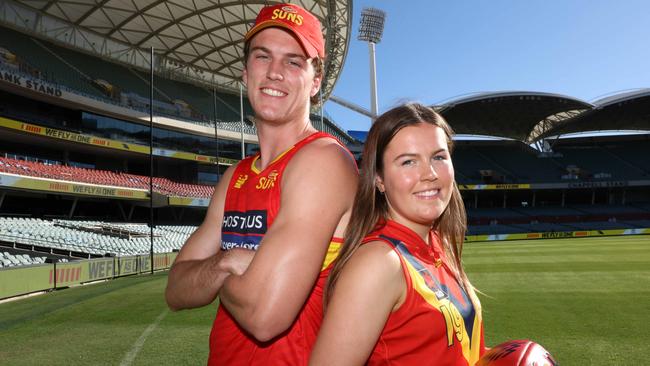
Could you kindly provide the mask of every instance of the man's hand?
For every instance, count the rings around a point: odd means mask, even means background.
[[[234,170],[234,166],[228,169],[218,184],[209,205],[205,220],[192,234],[181,249],[169,273],[165,296],[170,309],[177,310],[204,306],[213,302],[220,290],[225,280],[231,273],[221,270],[219,263],[226,253],[220,250],[221,240],[221,226],[223,219],[224,203],[228,184],[231,179]]]

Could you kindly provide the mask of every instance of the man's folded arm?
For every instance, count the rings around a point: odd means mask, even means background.
[[[344,217],[346,223],[352,203],[358,177],[354,160],[336,144],[320,145],[313,143],[301,149],[286,169],[283,178],[280,210],[273,224],[265,236],[247,271],[242,275],[232,275],[226,279],[220,295],[221,302],[235,318],[240,325],[260,341],[267,341],[285,331],[294,322],[310,293],[320,272],[332,237]]]

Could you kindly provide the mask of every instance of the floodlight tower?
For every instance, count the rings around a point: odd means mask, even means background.
[[[371,112],[373,115],[373,122],[378,114],[377,97],[376,74],[375,51],[375,45],[380,42],[383,31],[386,14],[384,11],[375,8],[367,7],[362,10],[359,31],[358,40],[368,42],[369,49],[370,69],[370,83],[371,105]]]

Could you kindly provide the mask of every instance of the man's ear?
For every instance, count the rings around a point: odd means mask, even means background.
[[[321,86],[322,77],[320,76],[315,76],[313,80],[313,82],[310,94],[311,97],[315,96],[319,91]]]
[[[242,81],[245,87],[246,85],[247,87],[247,71],[245,67],[242,72]]]

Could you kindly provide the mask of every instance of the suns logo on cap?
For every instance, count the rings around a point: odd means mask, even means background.
[[[286,20],[290,21],[299,26],[303,24],[303,17],[297,14],[297,10],[290,7],[284,7],[281,9],[277,9],[273,10],[273,14],[271,18],[273,20],[278,20],[276,19],[282,20],[286,19]]]
[[[289,13],[297,13],[297,10],[295,8],[288,6],[284,6],[283,8],[282,6],[282,10]]]

